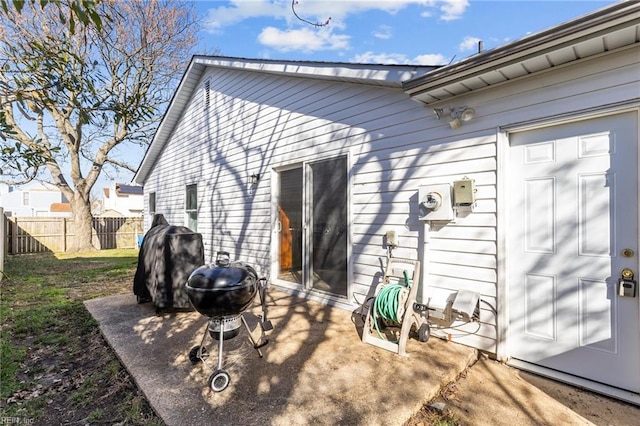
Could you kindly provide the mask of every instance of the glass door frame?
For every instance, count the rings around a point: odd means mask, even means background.
[[[271,257],[270,280],[277,285],[283,287],[308,294],[320,295],[323,300],[329,299],[344,302],[349,300],[351,296],[351,283],[353,275],[352,254],[352,224],[351,191],[352,181],[351,156],[347,153],[326,158],[316,158],[307,161],[274,166],[271,171],[271,220],[272,234],[270,252]],[[346,158],[346,204],[347,239],[346,246],[346,296],[322,291],[313,288],[313,280],[310,274],[312,270],[312,220],[311,201],[312,191],[311,166],[316,163],[339,158]],[[302,207],[302,283],[300,284],[285,280],[279,278],[280,266],[280,223],[278,210],[280,203],[280,173],[288,170],[302,168],[303,182]]]

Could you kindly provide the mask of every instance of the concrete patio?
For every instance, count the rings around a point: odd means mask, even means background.
[[[137,304],[135,295],[117,295],[85,302],[87,308],[98,322],[104,335],[160,417],[169,425],[223,424],[228,425],[251,424],[294,425],[303,424],[371,424],[402,425],[426,402],[435,397],[443,386],[452,381],[478,357],[475,349],[433,338],[422,344],[414,337],[407,342],[408,358],[361,342],[362,319],[359,314],[327,306],[271,289],[267,295],[269,317],[275,328],[268,333],[269,344],[262,348],[263,359],[254,350],[244,327],[236,338],[224,341],[223,368],[231,375],[231,383],[224,392],[212,393],[207,383],[211,370],[201,363],[192,366],[188,356],[189,350],[199,344],[209,319],[195,312],[179,312],[157,315],[152,304]],[[254,336],[258,338],[260,331],[256,315],[261,313],[258,304],[245,315]],[[215,369],[218,343],[207,336],[205,346],[211,354],[207,363]]]

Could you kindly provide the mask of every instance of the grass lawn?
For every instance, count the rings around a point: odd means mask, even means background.
[[[163,425],[162,421],[153,411],[112,350],[103,339],[96,322],[84,307],[83,300],[122,293],[131,293],[137,261],[138,250],[126,250],[106,250],[83,254],[65,255],[48,254],[13,256],[7,259],[4,278],[0,285],[0,424],[58,425],[62,424]],[[460,424],[454,417],[434,411],[425,405],[404,426],[452,426]]]
[[[5,266],[5,276],[0,285],[0,417],[4,423],[10,420],[12,424],[83,424],[160,425],[161,421],[152,410],[116,356],[103,339],[96,323],[84,307],[83,300],[121,293],[131,293],[138,251],[130,250],[106,250],[89,253],[69,255],[40,254],[8,257]]]

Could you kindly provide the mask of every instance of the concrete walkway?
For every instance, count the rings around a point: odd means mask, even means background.
[[[442,386],[452,381],[477,358],[475,349],[433,338],[424,344],[411,337],[407,345],[408,358],[362,343],[360,335],[362,321],[358,315],[272,290],[268,293],[269,316],[275,328],[269,333],[270,343],[261,349],[265,357],[260,358],[252,346],[243,327],[237,337],[224,341],[223,367],[231,375],[231,383],[224,392],[216,393],[209,390],[207,381],[211,371],[201,363],[193,367],[188,358],[189,349],[199,344],[209,319],[195,312],[174,313],[157,316],[151,304],[137,305],[134,295],[119,295],[88,301],[84,304],[98,322],[104,335],[160,417],[169,425],[302,425],[306,424],[345,425],[402,425],[427,401],[435,397]],[[217,343],[208,337],[205,344],[211,354],[208,363],[214,368],[217,360]],[[250,326],[257,327],[257,322],[247,315]],[[260,312],[257,305],[253,313]]]
[[[640,408],[636,406],[529,373],[515,369],[482,356],[479,360],[461,376],[458,381],[446,387],[437,401],[446,403],[447,410],[463,425],[484,426],[509,425],[527,426],[560,425],[566,426],[589,425],[616,426],[635,426],[640,424]]]
[[[189,349],[199,344],[209,319],[195,312],[186,312],[158,315],[150,304],[138,305],[133,295],[118,295],[84,302],[87,308],[98,322],[103,333],[157,413],[167,425],[403,425],[427,402],[437,397],[462,425],[638,425],[640,412],[637,407],[511,368],[482,356],[477,363],[477,352],[471,348],[434,338],[423,344],[411,337],[407,343],[408,359],[361,342],[362,321],[360,315],[294,297],[271,289],[268,295],[269,315],[275,329],[269,333],[270,343],[261,349],[265,357],[260,358],[250,343],[245,329],[236,337],[224,342],[223,367],[231,376],[230,386],[221,393],[210,392],[207,382],[211,370],[201,363],[193,366],[188,358]],[[256,315],[261,312],[257,306],[245,315],[255,337],[259,335]],[[207,363],[214,367],[217,360],[217,343],[207,336],[205,344],[211,355]]]

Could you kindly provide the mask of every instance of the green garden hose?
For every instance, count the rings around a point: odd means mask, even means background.
[[[408,278],[408,274],[404,270],[404,285],[400,284],[387,284],[380,289],[373,302],[373,318],[375,327],[380,337],[384,337],[379,328],[379,319],[391,321],[397,323],[401,322],[398,317],[399,310],[400,297],[404,289],[410,287],[410,283]]]

